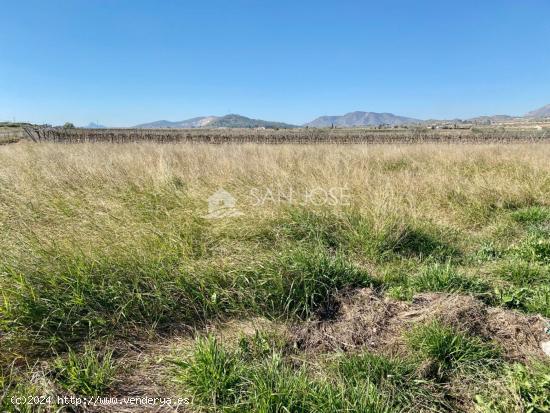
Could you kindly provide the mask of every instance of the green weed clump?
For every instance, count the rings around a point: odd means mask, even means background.
[[[186,386],[192,393],[195,400],[200,403],[214,406],[238,403],[244,382],[244,367],[236,353],[227,350],[213,337],[197,340],[193,354],[189,360],[175,361],[176,365],[182,370],[183,374],[178,375],[178,380]]]
[[[426,324],[417,326],[408,334],[407,339],[410,348],[426,359],[435,363],[437,377],[445,377],[449,374],[456,371],[487,368],[493,366],[500,361],[500,352],[496,347],[474,336],[470,336],[438,321],[433,321]]]
[[[524,260],[513,259],[500,263],[493,271],[493,275],[514,285],[522,287],[533,286],[542,283],[550,283],[550,271],[549,267],[541,265],[535,262],[524,261]]]
[[[532,362],[527,366],[520,364],[514,364],[506,367],[504,377],[498,382],[492,384],[490,393],[480,394],[475,398],[476,406],[477,410],[484,413],[532,412],[535,413],[544,413],[550,411],[550,364],[539,362]]]
[[[546,265],[550,264],[550,230],[538,231],[529,232],[528,236],[516,245],[511,248],[511,255],[530,262]]]
[[[520,310],[529,313],[541,314],[546,317],[550,317],[550,285],[539,285],[532,287],[505,286],[495,288],[494,297],[494,301],[498,304],[506,307]]]
[[[513,257],[499,264],[492,270],[492,275],[501,281],[494,287],[493,300],[495,304],[520,310],[529,313],[538,313],[546,317],[550,316],[550,271],[548,266],[539,263],[535,261],[527,261],[520,258]]]
[[[324,209],[289,208],[285,210],[283,217],[276,222],[272,230],[275,236],[296,242],[308,243],[310,245],[320,245],[333,250],[344,250],[367,255],[370,259],[380,262],[398,258],[416,258],[421,260],[428,259],[443,261],[459,258],[461,254],[458,248],[454,245],[456,236],[452,231],[432,225],[419,224],[401,217],[383,217],[380,223],[380,217],[376,218],[369,215],[361,214],[358,210],[350,209],[336,212]]]
[[[5,263],[0,268],[6,286],[0,309],[0,324],[13,333],[12,338],[36,347],[59,350],[92,338],[127,335],[139,329],[148,331],[161,330],[176,323],[195,326],[219,317],[253,313],[276,317],[309,317],[320,312],[330,313],[334,295],[341,289],[369,285],[372,281],[368,274],[354,265],[341,254],[334,254],[320,247],[289,249],[277,255],[271,254],[251,260],[247,263],[191,262],[171,256],[144,255],[131,257],[87,256],[48,256],[25,269]]]
[[[441,235],[436,230],[408,225],[401,227],[387,229],[385,235],[385,240],[380,244],[383,250],[389,251],[405,257],[412,257],[442,259],[444,260],[458,255],[458,251],[443,239]]]
[[[329,317],[332,310],[333,298],[338,291],[345,288],[363,287],[371,284],[375,281],[363,270],[357,267],[340,254],[332,255],[324,250],[299,248],[282,254],[261,278],[268,282],[264,286],[264,294],[260,293],[260,297],[267,294],[267,302],[272,302],[275,310],[287,315],[307,318],[316,313]]]
[[[550,208],[541,206],[534,206],[525,208],[514,211],[511,215],[513,219],[517,222],[524,224],[542,224],[546,222],[550,222]]]
[[[176,360],[175,379],[183,386],[183,390],[192,392],[194,402],[205,408],[220,411],[245,412],[251,411],[266,412],[312,411],[324,413],[345,411],[356,412],[388,413],[396,411],[433,411],[436,407],[444,411],[447,407],[443,393],[436,383],[416,376],[416,366],[412,362],[369,354],[343,355],[327,365],[320,366],[315,373],[305,365],[297,366],[289,362],[281,352],[272,347],[259,357],[246,357],[251,347],[229,349],[214,338],[199,339],[191,355],[183,361]],[[259,335],[251,340],[257,344]],[[261,341],[261,347],[265,348],[265,342]]]
[[[58,384],[68,390],[77,395],[88,396],[93,396],[104,395],[114,381],[116,371],[116,367],[112,356],[114,352],[103,349],[99,352],[95,351],[91,346],[85,346],[83,351],[80,354],[70,350],[65,357],[59,357],[55,360],[54,367],[54,375]]]
[[[411,288],[416,292],[425,292],[429,291],[455,293],[466,293],[479,294],[486,293],[490,288],[488,284],[484,280],[460,274],[454,266],[449,263],[444,264],[434,263],[423,268],[419,274],[410,278],[409,283]]]
[[[340,378],[351,387],[366,383],[372,385],[382,394],[391,395],[391,404],[395,410],[404,409],[414,405],[419,410],[429,410],[437,407],[443,411],[447,406],[444,393],[438,385],[430,380],[420,376],[418,364],[410,359],[380,355],[367,352],[342,356],[335,364]]]
[[[281,238],[296,242],[303,242],[313,245],[321,245],[333,249],[338,249],[346,246],[350,231],[352,231],[355,223],[361,217],[351,212],[344,212],[336,213],[335,211],[324,209],[311,209],[294,207],[284,209],[284,215],[276,220],[273,226],[270,230],[274,235],[274,239]]]
[[[413,222],[408,222],[400,218],[398,219],[389,219],[382,225],[372,227],[365,232],[359,234],[359,239],[366,253],[377,261],[386,261],[394,259],[402,259],[413,258],[421,260],[429,259],[437,261],[445,261],[459,258],[461,254],[459,249],[454,244],[454,235],[443,229],[430,225],[420,225]]]
[[[129,329],[139,328],[150,329],[175,321],[194,323],[202,316],[204,301],[210,297],[200,290],[200,284],[173,260],[153,257],[117,257],[49,256],[43,261],[37,263],[33,268],[24,270],[5,264],[0,269],[6,285],[0,315],[1,324],[15,333],[20,338],[39,346],[57,348],[66,344],[77,343],[88,338],[127,333]],[[211,280],[210,289],[216,289],[216,280]]]
[[[491,289],[491,285],[485,280],[462,274],[451,262],[441,263],[436,262],[423,265],[418,273],[410,276],[402,273],[402,269],[392,275],[384,277],[384,282],[388,288],[387,293],[392,297],[397,299],[410,300],[415,294],[425,292],[441,292],[450,293],[473,294],[482,298],[490,295]]]

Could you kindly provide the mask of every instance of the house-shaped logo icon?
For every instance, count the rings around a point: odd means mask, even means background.
[[[236,200],[230,193],[226,191],[222,188],[220,188],[208,198],[208,213],[205,218],[211,219],[240,216],[244,214],[236,208]]]

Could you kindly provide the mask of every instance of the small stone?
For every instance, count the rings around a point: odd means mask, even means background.
[[[546,341],[541,343],[541,347],[544,353],[548,356],[550,356],[550,341]]]

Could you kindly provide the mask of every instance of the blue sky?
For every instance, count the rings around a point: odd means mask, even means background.
[[[252,117],[300,124],[323,114],[341,114],[356,110],[394,113],[419,118],[469,117],[484,114],[520,114],[550,103],[550,0],[425,1],[241,1],[128,1],[70,0],[3,1],[0,29],[0,120],[21,120],[59,124],[69,120],[80,126],[95,121],[110,126],[127,126],[160,119],[179,120],[202,115],[237,113]]]

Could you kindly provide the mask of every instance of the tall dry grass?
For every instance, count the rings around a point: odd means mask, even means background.
[[[247,195],[250,189],[256,187],[308,189],[318,187],[347,187],[354,204],[370,210],[397,208],[418,216],[428,214],[451,222],[461,215],[454,203],[463,201],[469,205],[497,203],[543,203],[547,202],[550,146],[545,144],[531,145],[465,145],[339,146],[305,146],[229,145],[225,146],[132,144],[126,145],[93,144],[89,145],[22,144],[3,147],[0,151],[0,176],[3,192],[15,197],[14,201],[8,196],[2,197],[2,205],[8,207],[19,201],[19,211],[28,200],[39,204],[57,197],[74,196],[107,209],[116,207],[120,192],[128,189],[158,191],[178,185],[192,198],[204,201],[217,187],[223,187],[238,196]]]
[[[371,286],[394,297],[409,299],[417,292],[440,291],[475,294],[488,303],[550,316],[550,144],[486,145],[278,145],[92,144],[71,145],[19,143],[0,147],[0,383],[7,389],[0,398],[1,408],[4,394],[28,388],[30,373],[24,366],[62,356],[54,363],[60,385],[89,390],[100,377],[103,384],[111,381],[110,339],[133,341],[174,330],[182,325],[199,328],[214,320],[258,315],[270,318],[299,320],[330,311],[331,298],[340,289]],[[208,219],[208,197],[222,187],[235,197],[241,216]],[[91,363],[93,372],[80,368]]]
[[[321,209],[330,213],[354,210],[380,231],[393,225],[436,225],[451,233],[460,233],[464,243],[464,236],[497,231],[513,237],[513,230],[498,219],[503,213],[531,206],[548,206],[550,198],[550,145],[499,145],[306,146],[229,145],[225,146],[133,144],[125,145],[93,144],[84,145],[19,144],[0,147],[0,253],[14,257],[32,256],[36,248],[87,252],[102,250],[106,253],[140,250],[159,239],[190,254],[195,249],[208,249],[228,231],[241,234],[259,232],[262,225],[269,229],[274,218],[286,214],[289,208]],[[237,199],[237,207],[246,214],[238,219],[206,220],[208,196],[223,187]],[[326,199],[325,192],[334,188],[336,199]],[[318,194],[308,202],[307,193]]]

